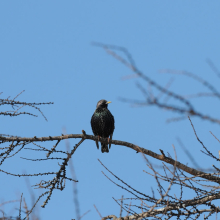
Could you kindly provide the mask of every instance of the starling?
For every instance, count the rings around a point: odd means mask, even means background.
[[[115,126],[114,125],[114,118],[110,111],[108,109],[108,104],[112,102],[108,101],[107,101],[103,99],[97,103],[96,109],[91,119],[91,124],[92,130],[95,136],[96,136],[104,138],[108,138],[108,142],[109,141],[109,137],[110,135],[110,140],[112,140],[112,137]],[[108,148],[108,144],[104,143],[101,143],[101,149],[102,153],[106,152],[108,153],[111,146],[111,142],[109,145],[109,150]],[[97,149],[99,149],[99,145],[97,140],[96,143]]]

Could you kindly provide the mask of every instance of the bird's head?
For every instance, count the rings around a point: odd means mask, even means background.
[[[103,99],[101,100],[97,103],[96,109],[97,108],[107,108],[108,104],[112,102],[111,101],[107,101]]]

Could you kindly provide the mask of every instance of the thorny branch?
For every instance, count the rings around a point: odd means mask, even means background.
[[[202,178],[210,180],[214,182],[220,183],[220,178],[215,175],[209,174],[211,173],[206,173],[193,168],[187,166],[183,164],[178,161],[176,161],[169,157],[164,154],[162,150],[160,150],[162,154],[161,155],[156,153],[152,151],[138,146],[128,142],[117,140],[112,140],[111,143],[115,145],[125,146],[134,150],[137,152],[145,154],[157,159],[173,165],[176,163],[176,166],[186,172],[192,175],[201,177]],[[14,137],[0,137],[0,143],[11,142],[17,142],[16,146],[17,146],[19,142],[19,145],[26,143],[36,142],[53,141],[60,141],[66,139],[76,138],[92,140],[94,141],[98,140],[98,137],[92,135],[82,134],[70,134],[68,135],[55,136],[43,137],[38,137],[28,138],[22,137],[24,138]],[[100,138],[99,141],[104,143],[108,143],[108,139]],[[1,154],[2,157],[5,154],[7,154],[8,150],[7,151]],[[13,144],[13,150],[15,146]],[[50,150],[47,151],[50,152]]]

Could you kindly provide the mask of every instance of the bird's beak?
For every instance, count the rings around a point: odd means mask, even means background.
[[[110,102],[112,101],[108,101],[108,102],[105,103],[107,104],[112,103]]]

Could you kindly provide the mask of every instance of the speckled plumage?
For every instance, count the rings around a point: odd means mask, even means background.
[[[95,136],[98,136],[104,138],[109,138],[109,135],[111,141],[114,130],[115,126],[114,125],[114,118],[110,111],[108,109],[108,104],[110,103],[103,99],[104,100],[100,100],[97,104],[96,109],[91,119],[91,124],[92,130]],[[109,144],[109,150],[108,148],[108,144],[102,143],[101,144],[101,149],[102,153],[106,152],[108,153],[111,146],[111,144]],[[98,140],[96,143],[98,149],[99,149]]]

